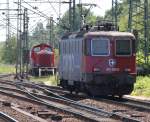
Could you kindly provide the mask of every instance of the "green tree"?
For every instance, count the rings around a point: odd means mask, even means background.
[[[128,12],[129,14],[128,8],[128,4],[127,0],[123,0],[123,1],[118,3],[117,16],[118,20],[118,24],[120,31],[127,31],[128,21]],[[107,20],[112,20],[112,7],[110,10],[106,11],[104,19]]]
[[[44,27],[42,22],[38,22],[34,30],[33,31],[32,35],[29,36],[29,46],[30,48],[34,45],[41,43],[47,43],[48,41],[48,34],[45,28]]]
[[[11,37],[9,41],[6,43],[5,44],[3,48],[2,49],[2,57],[1,58],[2,62],[6,63],[13,64],[16,62],[16,48],[17,48],[16,44],[17,46],[16,41],[16,37],[12,36],[14,37]]]
[[[63,34],[69,31],[69,11],[67,11],[63,16],[59,23],[57,27],[57,31],[58,35],[62,36]],[[89,10],[83,7],[83,11],[82,9],[83,15],[86,15],[85,20],[86,24],[88,24],[95,25],[97,20],[97,18],[99,19],[103,17],[98,17],[94,15],[94,13],[93,13]],[[76,7],[76,10],[75,15],[76,13],[75,17],[76,15],[75,22],[76,27],[75,25],[75,31],[79,30],[80,29],[81,21],[81,17],[80,8],[78,7]]]

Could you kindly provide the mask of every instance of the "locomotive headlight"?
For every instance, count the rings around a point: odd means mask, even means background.
[[[125,68],[126,73],[127,72],[130,72],[132,70],[129,68]]]
[[[100,68],[94,68],[93,71],[96,72],[100,72]]]
[[[36,66],[40,66],[37,62]]]

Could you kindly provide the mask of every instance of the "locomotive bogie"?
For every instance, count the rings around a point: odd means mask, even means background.
[[[113,75],[103,75],[91,74],[87,74],[86,77],[87,80],[79,81],[74,81],[62,80],[61,79],[60,84],[62,87],[71,91],[77,91],[90,93],[92,95],[118,95],[118,96],[126,94],[130,94],[132,92],[133,88],[133,84],[134,84],[136,79],[135,76],[127,75],[128,74],[112,76]]]

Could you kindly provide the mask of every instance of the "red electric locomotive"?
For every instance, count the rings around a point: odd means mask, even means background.
[[[122,32],[114,31],[112,26],[106,24],[106,25],[95,27],[94,29],[90,29],[90,31],[83,31],[76,33],[71,33],[63,36],[60,42],[60,51],[59,72],[60,86],[69,90],[79,92],[79,91],[86,92],[92,95],[117,95],[120,97],[125,94],[129,94],[132,92],[134,84],[136,80],[136,65],[135,42],[135,38],[133,34],[128,32]]]
[[[42,72],[49,72],[53,74],[54,74],[55,70],[54,57],[54,50],[50,45],[42,43],[42,44],[37,45],[32,48],[30,54],[30,60],[31,70],[32,74],[36,75],[38,75],[36,74],[41,75]]]

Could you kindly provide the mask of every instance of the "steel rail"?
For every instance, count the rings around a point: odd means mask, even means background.
[[[90,115],[92,114],[88,114],[87,116],[87,113],[85,113],[82,111],[79,112],[78,109],[74,110],[72,110],[70,106],[70,109],[68,105],[65,106],[67,107],[63,107],[56,104],[58,103],[54,102],[53,103],[49,101],[46,102],[45,99],[42,99],[35,96],[30,93],[25,93],[29,96],[27,97],[20,96],[11,91],[12,92],[7,92],[3,90],[0,90],[0,93],[6,95],[11,96],[9,97],[14,97],[22,100],[26,100],[32,102],[38,103],[39,104],[44,105],[50,108],[59,110],[73,115],[80,118],[95,122],[99,122],[99,118],[101,122],[102,118],[103,120],[104,118],[105,117],[100,116],[102,117],[96,118],[99,117],[94,115],[93,114],[94,118]],[[107,118],[105,118],[105,119],[109,119]],[[88,116],[89,115],[91,116]]]
[[[79,109],[81,110],[85,110],[86,111],[94,114],[95,115],[106,117],[119,119],[128,121],[139,122],[138,120],[132,118],[117,114],[118,113],[104,111],[104,110],[93,107],[79,103],[76,101],[74,101],[70,99],[60,96],[44,88],[44,89],[40,87],[40,86],[36,85],[34,86],[39,87],[41,88],[39,89],[41,89],[51,94],[52,95],[54,96],[52,97],[42,96],[42,95],[30,93],[29,91],[24,92],[24,91],[23,92],[28,94],[30,97],[42,102],[45,102],[45,99],[47,99],[51,101],[52,99],[55,100],[60,101],[60,103],[64,102],[68,104],[69,105],[74,106]],[[25,89],[23,89],[20,87],[21,90],[18,91],[24,90]],[[12,89],[12,91],[16,91],[14,90]],[[24,84],[23,82],[22,85]]]
[[[132,98],[131,98],[124,96],[123,99],[125,100],[134,102],[134,103],[146,105],[150,106],[150,100],[143,100]]]
[[[11,82],[8,80],[4,80],[8,82],[4,82],[3,80],[3,83],[16,86],[19,87],[23,85],[24,86],[30,87],[31,88],[35,88],[39,90],[43,90],[46,94],[57,95],[55,96],[60,97],[66,100],[71,101],[73,100],[66,98],[54,93],[54,91],[59,92],[61,92],[62,89],[59,87],[49,86],[41,84],[32,83],[28,82]],[[106,101],[112,103],[123,105],[125,105],[129,107],[136,108],[143,110],[150,111],[150,102],[146,101],[138,101],[126,98],[120,99],[116,99],[116,100],[111,98],[111,100],[108,96],[108,98],[95,98],[95,100],[101,100]],[[65,93],[64,90],[63,92]],[[56,87],[56,91],[55,89]],[[93,99],[92,97],[91,99]]]
[[[1,119],[7,122],[20,122],[18,121],[6,114],[2,112],[0,112],[0,119]]]
[[[135,106],[137,108],[150,111],[150,102],[146,101],[135,100],[127,98],[123,98],[123,104],[125,104],[132,107],[133,106],[134,107]]]
[[[104,100],[110,100],[111,104],[113,102],[119,104],[126,105],[127,106],[136,108],[148,111],[150,111],[150,102],[139,101],[131,100],[133,99],[128,99],[126,98],[113,100],[107,99],[101,98],[103,99],[99,98],[97,99]],[[69,99],[65,97],[61,97],[63,96],[57,94],[52,91],[54,90],[53,87],[51,91],[50,88],[48,89],[42,87],[37,84],[33,84],[34,86],[38,86],[36,87],[44,91],[49,94],[59,97],[68,101],[75,102],[76,102],[76,101]],[[56,91],[57,93],[57,90]]]
[[[141,101],[137,100],[137,101],[132,99],[124,98],[120,99],[116,98],[105,97],[107,98],[95,98],[95,100],[100,101],[104,101],[105,102],[117,104],[126,106],[132,108],[136,108],[136,110],[139,109],[141,111],[145,111],[150,112],[150,102],[146,101]],[[93,99],[92,97],[91,99]]]
[[[128,116],[123,116],[123,115],[112,112],[108,112],[101,109],[100,109],[93,107],[87,105],[81,104],[75,101],[76,102],[71,102],[72,100],[69,101],[64,99],[63,100],[64,103],[65,101],[67,105],[69,103],[72,107],[72,105],[82,110],[85,110],[92,113],[96,115],[104,116],[105,117],[109,117],[115,119],[113,118],[118,119],[124,121],[136,122],[140,122],[140,121],[133,118],[127,117]],[[34,93],[30,93],[33,95],[39,98],[51,100],[53,99],[54,100],[60,101],[61,104],[62,100],[62,99],[61,99],[57,97],[53,97],[49,96],[41,95]]]
[[[128,117],[120,115],[114,112],[108,112],[101,109],[100,109],[86,105],[80,103],[76,101],[74,101],[70,99],[63,97],[57,94],[52,91],[50,91],[50,87],[48,91],[48,89],[44,87],[44,88],[38,85],[39,84],[28,83],[30,84],[22,82],[18,82],[17,85],[22,86],[22,85],[25,86],[28,84],[29,86],[29,84],[33,86],[32,87],[43,90],[45,94],[46,93],[52,95],[53,95],[53,100],[55,95],[55,98],[56,96],[55,100],[58,99],[56,100],[60,99],[60,101],[67,102],[69,103],[67,104],[71,104],[79,108],[79,107],[83,109],[85,109],[95,114],[100,115],[106,116],[112,118],[110,117],[118,118],[124,120],[130,121],[139,122],[138,120]],[[26,91],[30,97],[34,97],[33,98],[41,101],[44,102],[41,98],[43,98],[43,96],[36,95],[32,93],[29,93],[29,91]],[[23,90],[21,87],[19,88],[22,90]],[[51,98],[52,100],[52,97]]]
[[[36,85],[37,87],[42,89],[48,93],[57,97],[65,101],[65,100],[69,103],[82,108],[82,109],[86,108],[84,109],[90,110],[90,112],[92,112],[96,114],[105,115],[110,116],[108,117],[112,118],[110,117],[120,119],[124,121],[137,122],[141,122],[139,120],[129,117],[121,115],[122,114],[118,114],[114,112],[108,112],[98,108],[89,106],[90,105],[86,105],[76,101],[69,99],[55,93],[52,93],[54,92],[44,88],[43,89],[40,85],[39,87],[36,83],[35,87]]]

